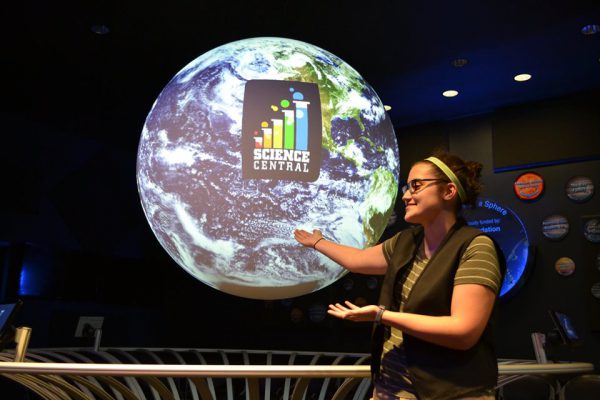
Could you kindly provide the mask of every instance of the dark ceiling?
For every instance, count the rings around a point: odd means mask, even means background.
[[[215,1],[164,1],[160,2],[106,1],[54,2],[31,0],[15,5],[5,14],[8,43],[5,54],[5,111],[26,115],[32,121],[91,137],[136,143],[146,115],[163,86],[186,64],[208,50],[231,41],[258,36],[281,36],[309,42],[336,54],[358,70],[392,109],[390,113],[396,128],[483,113],[506,106],[600,87],[600,34],[582,35],[581,28],[589,24],[600,24],[600,1],[523,0],[519,1],[417,1],[379,0],[358,2],[337,0],[307,1],[272,0],[235,2]],[[514,82],[513,75],[524,72],[532,74],[534,78],[524,83]],[[92,26],[104,23],[111,32],[103,35],[92,32]],[[450,99],[440,96],[445,89],[457,89],[460,95]],[[451,61],[458,58],[468,59],[468,64],[459,68],[452,66]]]

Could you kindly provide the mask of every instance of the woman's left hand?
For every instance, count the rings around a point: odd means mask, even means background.
[[[345,306],[339,303],[329,305],[328,314],[338,318],[358,322],[373,322],[379,310],[379,307],[375,305],[370,305],[362,307],[359,307],[348,301],[345,301]]]

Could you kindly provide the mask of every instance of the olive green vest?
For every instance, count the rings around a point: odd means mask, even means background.
[[[496,313],[495,309],[486,328],[478,342],[468,350],[456,350],[430,343],[404,333],[404,344],[408,365],[408,369],[419,399],[456,399],[475,392],[494,388],[497,382],[498,371],[492,333]],[[414,284],[404,307],[404,312],[436,316],[450,316],[455,274],[462,256],[469,244],[475,237],[483,234],[480,230],[466,226],[463,221],[459,221],[450,230],[420,276]],[[398,271],[412,263],[423,237],[423,230],[420,226],[403,231],[398,238],[392,256],[382,287],[379,303],[389,309],[394,291],[394,285]],[[374,375],[379,372],[385,329],[380,325],[374,327],[371,371]],[[504,273],[504,258],[496,243],[502,275]]]

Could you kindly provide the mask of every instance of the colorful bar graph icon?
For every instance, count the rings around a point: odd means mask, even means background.
[[[263,136],[260,141],[260,147],[256,136],[255,148],[268,148],[308,151],[308,106],[311,102],[294,100],[296,109],[282,109],[283,119],[271,119],[272,127],[268,128],[269,124],[264,121],[261,123]]]
[[[283,110],[284,116],[285,127],[284,132],[284,149],[294,149],[295,147],[294,117],[295,111],[293,110]]]
[[[306,101],[301,101],[295,100],[293,101],[296,106],[296,149],[304,151],[308,150],[308,112],[307,107],[310,103]]]
[[[263,141],[263,147],[266,148],[272,148],[273,146],[273,141],[272,128],[262,128],[263,132],[263,136],[264,140]]]
[[[273,125],[273,136],[274,140],[273,145],[274,148],[283,148],[283,120],[279,119],[272,119]]]

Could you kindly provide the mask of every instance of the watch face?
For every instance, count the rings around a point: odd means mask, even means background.
[[[569,230],[569,223],[566,217],[559,215],[552,215],[545,218],[542,223],[542,228],[544,236],[550,239],[555,240],[559,240],[565,237]]]
[[[574,272],[575,268],[575,264],[573,260],[571,258],[567,257],[562,257],[558,259],[557,259],[555,263],[555,269],[557,273],[563,276],[568,276],[572,274]]]
[[[576,202],[584,202],[588,200],[593,196],[594,192],[594,183],[590,178],[581,176],[577,176],[570,179],[567,183],[565,189],[568,198]]]
[[[600,243],[600,219],[596,218],[587,220],[584,225],[584,235],[587,240],[593,243]]]
[[[533,172],[527,172],[520,175],[515,181],[513,185],[514,191],[517,197],[522,200],[528,201],[534,200],[540,197],[544,190],[544,181],[542,177],[538,174]]]

